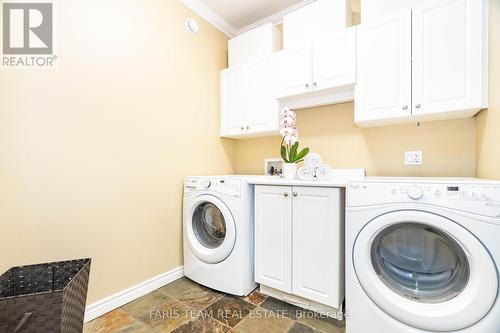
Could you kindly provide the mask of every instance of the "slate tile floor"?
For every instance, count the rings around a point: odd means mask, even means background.
[[[261,294],[256,290],[246,297],[237,297],[218,292],[199,285],[186,278],[182,278],[149,294],[86,324],[84,328],[84,333],[139,332],[153,332],[196,333],[200,332],[211,333],[344,333],[343,323],[333,319],[320,316],[310,311],[304,310],[270,297]]]

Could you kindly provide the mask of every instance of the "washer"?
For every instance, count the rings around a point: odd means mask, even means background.
[[[216,290],[235,295],[246,295],[257,287],[254,281],[253,260],[254,243],[253,230],[253,186],[247,183],[244,176],[222,176],[218,177],[187,177],[184,184],[183,227],[184,269],[185,276],[205,286]]]
[[[500,261],[500,182],[486,181],[474,179],[375,179],[348,184],[346,227],[346,333],[382,332],[393,333],[453,332],[467,333],[500,333],[500,313],[498,268]]]

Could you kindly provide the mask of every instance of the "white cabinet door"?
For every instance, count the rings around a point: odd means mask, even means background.
[[[283,17],[283,48],[287,49],[303,45],[310,44],[315,38],[323,36],[333,32],[340,31],[351,25],[352,15],[350,0],[317,0],[309,4],[291,12]]]
[[[413,11],[413,115],[480,109],[483,105],[483,91],[485,84],[483,80],[484,62],[484,20],[485,0],[437,0],[424,2],[423,6],[415,7]]]
[[[245,93],[248,99],[248,107],[245,112],[245,131],[249,134],[279,132],[279,106],[278,101],[275,96],[275,83],[274,66],[272,58],[252,64],[245,69],[245,79],[248,83]]]
[[[221,136],[231,136],[244,133],[243,116],[247,104],[245,101],[247,97],[244,93],[244,72],[242,68],[235,69],[228,69],[221,71]]]
[[[344,210],[341,190],[337,188],[322,188],[294,187],[293,214],[293,283],[292,290],[293,294],[337,308],[340,308],[343,297],[343,278],[344,274],[343,265],[343,218]]]
[[[388,16],[386,15],[392,15],[402,11],[409,10],[419,2],[423,1],[421,0],[362,0],[360,2],[360,6],[362,9],[362,24],[365,24],[374,22],[378,22],[382,20]],[[428,1],[430,0],[423,0]]]
[[[277,97],[285,97],[302,94],[312,91],[312,64],[311,47],[308,45],[305,47],[277,52],[276,59],[276,63]]]
[[[356,80],[356,27],[351,27],[328,37],[319,40],[314,43],[313,50],[313,90],[320,90],[354,84]]]
[[[259,283],[291,294],[291,262],[292,248],[291,244],[292,238],[292,189],[289,187],[273,186],[255,186],[255,280]]]
[[[378,23],[358,26],[357,73],[357,81],[355,101],[355,121],[359,124],[393,118],[407,117],[411,115],[411,11],[409,10],[394,17]]]

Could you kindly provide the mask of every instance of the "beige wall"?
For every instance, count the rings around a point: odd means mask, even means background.
[[[500,57],[500,1],[496,0],[490,1],[490,32],[489,45],[490,49],[489,60],[489,109],[481,112],[476,118],[477,130],[477,176],[483,178],[500,179],[500,82],[500,65],[498,60]]]
[[[324,161],[334,168],[363,168],[367,170],[367,175],[375,176],[475,176],[475,126],[474,119],[424,123],[419,127],[412,125],[393,126],[361,129],[353,124],[353,102],[312,109],[297,111],[297,119],[301,146],[307,146],[321,155]],[[236,169],[238,173],[262,174],[264,159],[279,157],[280,137],[236,141]],[[404,166],[404,154],[405,150],[423,150],[423,166]]]
[[[233,173],[235,142],[219,139],[219,70],[226,67],[227,37],[200,19],[200,34],[189,34],[184,27],[185,17],[196,16],[176,0],[55,0],[58,67],[48,70],[0,70],[0,272],[14,265],[84,257],[93,257],[89,299],[90,303],[167,271],[182,264],[181,222],[182,182],[186,174]]]

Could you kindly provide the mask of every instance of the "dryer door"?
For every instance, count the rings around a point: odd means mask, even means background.
[[[498,287],[496,268],[491,257],[480,241],[466,229],[449,219],[432,213],[408,210],[388,213],[372,220],[361,230],[354,244],[353,255],[354,266],[358,280],[367,294],[378,307],[397,320],[419,329],[444,332],[463,329],[476,323],[488,313],[495,301]]]
[[[236,239],[236,231],[235,222],[230,211],[224,203],[219,199],[210,195],[202,195],[194,199],[188,213],[188,218],[186,228],[189,246],[194,255],[203,262],[212,264],[221,262],[229,256],[234,247]]]

